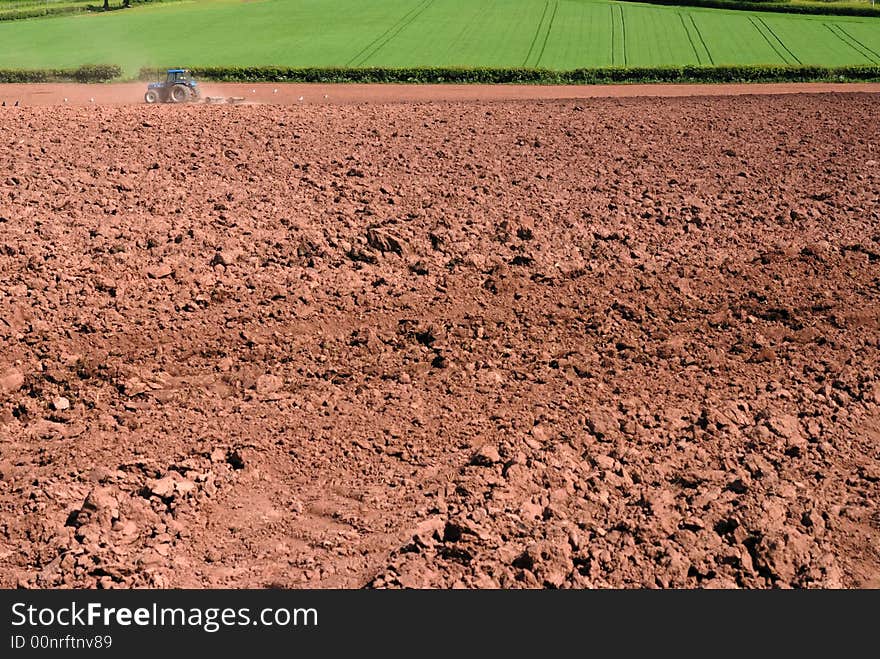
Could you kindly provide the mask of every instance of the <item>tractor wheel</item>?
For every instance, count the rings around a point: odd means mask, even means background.
[[[148,90],[145,94],[144,99],[146,103],[150,104],[154,104],[159,101],[159,97],[158,93],[154,90]]]
[[[190,88],[185,85],[179,84],[173,86],[170,91],[169,97],[172,103],[182,103],[189,100],[191,93]]]

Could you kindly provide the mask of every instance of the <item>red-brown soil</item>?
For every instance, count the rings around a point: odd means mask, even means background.
[[[649,84],[554,86],[524,85],[467,85],[359,84],[224,83],[201,82],[204,98],[225,99],[235,98],[249,104],[309,105],[328,105],[369,103],[543,100],[563,100],[595,98],[716,96],[815,93],[846,93],[861,92],[880,93],[880,83],[780,83],[758,84]],[[12,105],[17,101],[24,106],[79,105],[142,105],[146,82],[104,84],[0,84],[0,101]]]
[[[0,117],[0,586],[379,587],[851,587],[880,585],[880,132],[875,94],[316,106],[4,108]]]

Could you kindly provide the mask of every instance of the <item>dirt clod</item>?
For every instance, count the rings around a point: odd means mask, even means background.
[[[502,588],[685,587],[854,587],[875,583],[879,564],[880,390],[877,169],[866,166],[880,141],[875,95],[810,95],[342,105],[197,105],[182,107],[21,107],[1,113],[8,139],[0,145],[0,587],[442,587]]]
[[[25,380],[24,375],[18,368],[9,368],[0,375],[0,392],[17,392],[23,385]]]

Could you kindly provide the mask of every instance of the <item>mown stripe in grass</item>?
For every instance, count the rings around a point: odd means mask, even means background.
[[[610,64],[613,31],[613,63],[618,66],[696,65],[695,47],[701,64],[711,63],[702,43],[710,47],[712,63],[747,64],[781,64],[796,61],[757,19],[751,25],[743,13],[658,7],[607,0],[469,0],[401,0],[307,0],[240,3],[236,1],[179,3],[165,9],[131,13],[121,11],[100,17],[64,18],[0,26],[0,64],[7,67],[44,66],[69,66],[102,60],[107,52],[114,53],[130,76],[143,64],[157,65],[168,57],[185,66],[279,65],[313,67],[344,65],[429,66],[522,66],[530,48],[527,64],[563,70]],[[798,58],[818,64],[858,64],[870,61],[840,39],[867,52],[841,33],[833,35],[821,25],[839,20],[764,14],[766,22]],[[880,46],[874,38],[880,19],[843,22],[846,31],[880,53]],[[172,39],[177,26],[195,21],[201,26],[184,41]],[[683,14],[693,47],[683,32],[679,13]],[[250,41],[234,38],[243,31],[257,36]],[[702,42],[687,16],[691,13],[703,38]]]
[[[554,0],[553,12],[550,18],[539,54],[535,63],[535,66],[540,66],[540,63],[546,49],[553,26],[558,11],[559,5],[558,0]]]
[[[842,25],[837,25],[838,29],[849,38],[861,47],[876,57],[880,59],[880,53],[874,50],[862,42],[845,29]]]
[[[790,56],[795,61],[793,63],[802,64],[801,60],[794,54],[778,36],[766,22],[761,16],[755,17],[766,29],[769,33],[780,45]]]
[[[528,66],[529,60],[537,42],[549,8],[550,2],[546,0],[542,14],[537,26],[528,51],[523,63],[523,66]]]
[[[841,34],[834,28],[838,27],[827,23],[823,23],[824,27],[830,31],[835,37],[839,41],[856,53],[874,63],[877,63],[876,60],[847,38],[845,34]]]
[[[824,25],[839,39],[848,46],[854,50],[867,60],[876,64],[880,64],[880,54],[870,48],[857,39],[852,35],[841,25],[835,25],[836,31],[827,23]]]
[[[467,22],[464,22],[461,28],[456,34],[454,38],[448,43],[447,52],[456,52],[456,50],[466,35],[481,31],[481,26],[485,23],[486,19],[494,7],[491,3],[484,3],[480,5],[477,15]]]
[[[345,66],[357,66],[361,65],[372,56],[394,36],[398,33],[433,2],[433,0],[421,0],[418,4],[407,12],[381,34],[350,59]],[[408,21],[412,15],[412,19]],[[395,32],[396,28],[400,28]],[[388,38],[382,41],[387,36]]]
[[[424,6],[400,26],[394,33],[390,35],[376,48],[370,54],[362,63],[364,63],[370,58],[374,56],[392,40],[419,18],[434,2],[436,0],[427,0]]]
[[[710,63],[714,65],[714,60],[710,51],[703,37],[702,33],[696,23],[693,14],[689,14],[690,21],[693,26],[698,38],[704,49]]]
[[[615,54],[615,39],[614,16],[614,5],[609,5],[609,8],[611,16],[611,36],[610,40],[611,52],[611,63],[613,67],[617,65]]]
[[[749,20],[750,22],[756,30],[763,38],[784,64],[792,64],[778,48],[767,34],[762,29],[753,16],[749,16]]]
[[[699,65],[704,65],[703,58],[702,58],[686,22],[683,14],[679,12],[678,16],[686,36]]]

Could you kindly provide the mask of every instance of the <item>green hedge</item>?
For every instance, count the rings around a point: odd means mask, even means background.
[[[426,84],[449,83],[496,84],[570,84],[645,83],[803,82],[820,81],[880,81],[880,66],[858,66],[831,68],[812,66],[717,66],[711,67],[686,66],[682,67],[641,67],[619,68],[613,67],[559,71],[519,68],[301,68],[271,67],[197,67],[192,70],[198,79],[228,82],[365,83],[413,83]],[[140,80],[156,79],[156,69],[145,68],[140,71]]]
[[[50,17],[91,12],[102,13],[106,11],[114,11],[133,8],[137,5],[158,2],[170,2],[176,0],[131,0],[131,6],[127,8],[122,5],[122,0],[111,0],[111,5],[108,10],[104,10],[102,0],[87,1],[68,4],[61,6],[53,6],[45,5],[15,10],[14,5],[6,5],[0,0],[0,22],[46,17]]]
[[[119,77],[122,72],[120,67],[116,65],[85,65],[75,69],[58,69],[0,70],[0,83],[33,83],[56,82],[71,82],[88,83],[107,82]]]
[[[0,21],[11,21],[42,17],[63,15],[86,12],[90,8],[86,5],[68,5],[59,7],[52,6],[15,10],[3,11],[0,15]]]
[[[847,5],[837,5],[828,1],[827,6],[794,4],[772,0],[623,0],[621,1],[674,6],[688,6],[710,8],[786,13],[818,15],[836,15],[849,16],[880,17],[880,8],[875,8],[868,6],[862,7]]]
[[[512,84],[579,85],[621,83],[742,83],[757,82],[880,81],[880,66],[855,66],[831,68],[814,66],[686,66],[682,67],[613,67],[559,71],[519,68],[499,69],[489,68],[325,68],[247,67],[204,67],[192,69],[198,79],[226,82],[368,83],[457,84]],[[122,72],[118,65],[85,65],[75,69],[0,70],[0,83],[78,82],[85,83],[106,82],[120,77]],[[156,69],[143,68],[140,72],[140,80],[156,79]]]

